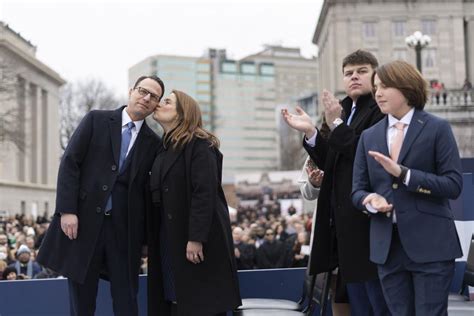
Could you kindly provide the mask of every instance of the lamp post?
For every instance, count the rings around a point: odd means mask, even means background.
[[[423,35],[420,31],[416,31],[411,35],[407,36],[405,39],[406,44],[411,48],[414,48],[416,53],[416,61],[417,69],[422,73],[421,50],[430,44],[431,40],[430,36],[426,35]]]

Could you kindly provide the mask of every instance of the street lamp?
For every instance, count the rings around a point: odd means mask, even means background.
[[[430,44],[431,40],[430,36],[426,35],[423,35],[420,31],[416,31],[411,35],[407,36],[405,39],[406,44],[411,48],[414,48],[416,53],[416,61],[417,67],[421,74],[422,71],[421,52],[421,50]]]

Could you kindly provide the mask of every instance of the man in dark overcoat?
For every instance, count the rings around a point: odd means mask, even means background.
[[[43,265],[54,270],[68,278],[71,315],[94,315],[96,303],[99,275],[105,275],[110,281],[114,315],[138,315],[137,303],[138,279],[142,249],[145,239],[145,185],[152,163],[161,140],[147,125],[144,119],[155,110],[164,92],[163,82],[157,76],[144,76],[139,78],[129,93],[128,105],[112,111],[92,111],[85,116],[74,133],[65,151],[60,164],[57,185],[56,210],[39,252],[37,260]]]
[[[344,58],[342,67],[344,88],[347,95],[340,103],[329,91],[324,91],[322,97],[325,119],[331,130],[328,136],[324,137],[313,125],[309,116],[299,108],[294,115],[283,109],[283,117],[290,126],[306,134],[303,145],[311,158],[324,173],[318,201],[311,256],[310,267],[311,274],[331,271],[338,267],[339,274],[336,292],[336,301],[343,301],[346,293],[348,297],[352,315],[389,315],[377,275],[376,267],[369,259],[369,217],[353,207],[351,199],[353,163],[359,138],[362,131],[384,118],[372,96],[372,76],[378,64],[377,60],[369,51],[357,50]]]

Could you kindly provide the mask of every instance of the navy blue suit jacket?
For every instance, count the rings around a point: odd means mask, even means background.
[[[461,162],[455,139],[448,122],[421,110],[416,110],[406,133],[399,157],[398,163],[409,168],[411,173],[408,187],[385,171],[381,165],[368,155],[369,150],[377,151],[389,157],[387,138],[388,117],[362,133],[358,146],[353,171],[353,183],[352,200],[357,209],[366,210],[361,201],[370,193],[375,192],[383,196],[394,206],[400,239],[404,249],[411,260],[418,263],[432,262],[449,260],[463,256],[448,199],[454,199],[460,195],[462,188]],[[384,213],[371,214],[370,233],[370,259],[377,264],[384,264],[388,258],[392,234],[392,216],[388,217]]]

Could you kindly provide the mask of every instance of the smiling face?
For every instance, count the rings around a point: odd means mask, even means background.
[[[381,81],[377,74],[374,77],[374,84],[375,98],[378,105],[382,113],[387,114],[392,114],[395,118],[400,119],[412,108],[407,104],[407,100],[400,90],[390,87],[386,87]]]
[[[156,99],[163,94],[161,87],[154,79],[146,78],[138,83],[136,88],[130,89],[129,94],[129,100],[128,105],[126,109],[130,117],[133,121],[137,121],[145,119],[149,115],[154,112],[155,108],[159,105],[159,100]]]
[[[344,89],[347,95],[355,102],[360,96],[368,94],[372,91],[372,87],[371,80],[374,70],[370,64],[362,64],[358,65],[348,64],[343,69],[343,77]]]
[[[166,132],[172,129],[176,121],[178,115],[177,112],[177,99],[175,94],[171,93],[170,95],[163,99],[159,106],[157,106],[154,112],[153,118],[161,125]]]

